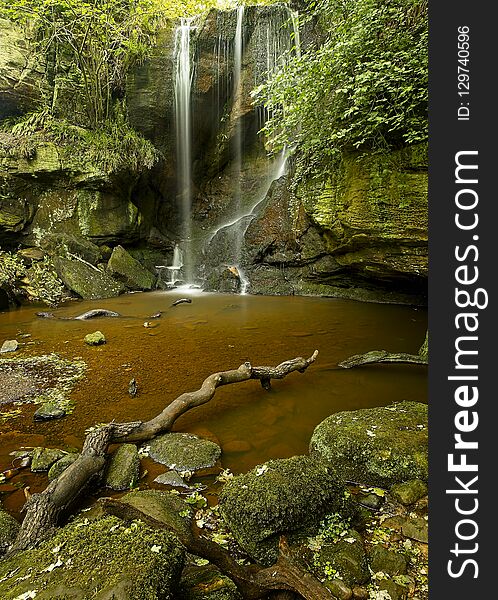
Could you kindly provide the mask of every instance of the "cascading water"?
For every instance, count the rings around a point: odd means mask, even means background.
[[[175,59],[176,67],[175,88],[176,145],[177,149],[178,192],[181,208],[180,212],[181,216],[184,254],[184,277],[187,282],[192,282],[194,275],[194,264],[192,248],[192,235],[191,218],[192,196],[192,125],[191,91],[193,74],[191,66],[190,47],[190,40],[192,28],[192,19],[182,19],[180,26],[176,29],[175,44]]]
[[[172,288],[175,285],[180,275],[180,272],[183,266],[183,253],[179,245],[175,244],[173,256],[173,260],[172,265],[167,267],[169,274],[169,283]]]

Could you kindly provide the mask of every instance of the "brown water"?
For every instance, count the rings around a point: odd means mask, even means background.
[[[293,373],[284,380],[274,382],[272,392],[266,392],[254,381],[223,387],[209,404],[192,410],[177,421],[174,429],[217,438],[223,447],[231,442],[246,442],[250,449],[243,452],[223,452],[222,464],[236,472],[244,471],[270,458],[285,457],[306,452],[314,427],[328,415],[337,411],[383,405],[400,400],[427,401],[427,368],[407,365],[376,365],[350,370],[338,369],[336,363],[351,355],[374,349],[416,353],[425,336],[427,315],[424,309],[322,298],[242,296],[181,292],[155,292],[128,295],[106,300],[73,302],[55,311],[58,316],[73,316],[97,307],[115,310],[127,318],[105,318],[88,321],[41,320],[34,313],[41,308],[30,307],[0,314],[0,342],[29,332],[33,344],[22,348],[15,356],[56,353],[65,358],[82,357],[88,365],[87,375],[77,385],[72,396],[76,403],[75,411],[61,420],[42,423],[33,423],[34,405],[24,405],[21,416],[0,425],[0,472],[11,466],[9,452],[23,446],[81,447],[85,428],[100,422],[150,419],[181,392],[197,389],[205,377],[216,371],[234,368],[248,360],[254,365],[273,365],[296,356],[309,356],[317,348],[320,356],[305,374]],[[46,487],[46,477],[24,470],[8,483],[22,482],[36,492]],[[4,507],[16,514],[25,500],[22,490],[1,494]],[[104,332],[108,343],[100,347],[87,347],[83,342],[84,335],[98,329]],[[146,459],[145,466],[149,472],[142,482],[148,486],[165,468]],[[147,317],[160,310],[165,311],[152,329],[143,327]],[[132,400],[128,394],[128,383],[133,376],[139,384],[139,395]],[[170,307],[173,300],[190,295],[193,303]]]

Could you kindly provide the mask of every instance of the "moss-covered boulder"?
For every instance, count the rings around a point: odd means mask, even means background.
[[[104,334],[100,331],[98,330],[85,336],[84,339],[85,344],[92,346],[97,346],[102,345],[106,343],[106,339]]]
[[[127,504],[158,521],[166,525],[173,530],[179,532],[183,535],[187,536],[191,536],[191,525],[194,512],[191,506],[186,503],[178,494],[156,490],[139,490],[128,493],[119,500]]]
[[[178,600],[242,600],[242,597],[233,581],[224,575],[213,565],[207,565],[200,567],[187,567],[183,573],[178,592]]]
[[[10,545],[12,544],[16,537],[19,530],[20,526],[16,519],[4,511],[2,509],[0,505],[0,555],[4,554]]]
[[[390,491],[392,497],[397,501],[406,506],[413,504],[423,497],[427,495],[428,491],[427,484],[420,480],[416,479],[393,485]]]
[[[122,444],[112,455],[106,474],[105,481],[105,485],[110,488],[117,491],[128,490],[134,487],[139,482],[140,459],[138,454],[137,447],[133,444]]]
[[[196,471],[214,466],[221,455],[221,448],[216,444],[209,440],[200,438],[196,435],[184,433],[168,433],[157,437],[150,443],[149,454],[152,459],[177,471]]]
[[[70,452],[61,458],[51,466],[48,472],[48,477],[50,481],[56,478],[72,464],[76,461],[80,454],[75,452]]]
[[[42,404],[35,412],[33,416],[35,421],[44,421],[62,418],[66,415],[66,411],[60,405],[58,401],[56,399],[50,400]]]
[[[248,473],[236,476],[226,484],[220,496],[220,504],[222,516],[238,542],[255,560],[268,565],[276,560],[279,535],[318,524],[326,513],[344,511],[345,507],[345,489],[327,465],[319,463],[306,456],[298,456],[287,459],[271,460],[264,464],[256,467]]]
[[[92,267],[80,261],[58,257],[54,262],[58,274],[64,283],[66,287],[84,299],[95,299],[118,296],[125,291],[124,285],[110,277],[107,273]]]
[[[399,402],[389,406],[336,413],[323,421],[315,428],[310,444],[310,452],[317,459],[333,466],[343,479],[382,487],[416,478],[427,481],[428,477],[428,416],[427,405],[415,402]]]
[[[52,465],[66,455],[66,453],[57,449],[38,447],[33,450],[31,465],[31,471],[36,472],[48,471]]]
[[[362,584],[368,581],[370,577],[367,560],[362,537],[357,531],[351,529],[341,538],[325,541],[322,545],[314,560],[314,566],[326,573],[335,571],[334,575],[349,586],[357,584]]]
[[[388,549],[380,545],[375,545],[370,556],[370,562],[371,568],[374,573],[381,572],[396,576],[399,575],[406,574],[409,561],[406,555]]]
[[[0,563],[0,597],[4,600],[11,600],[21,597],[29,598],[28,592],[35,590],[37,600],[53,600],[58,599],[85,600],[89,598],[132,600],[161,600],[173,597],[183,567],[185,551],[173,534],[162,530],[155,530],[138,521],[126,523],[115,517],[107,517],[92,522],[80,520],[63,528],[52,538],[36,549],[23,552]]]
[[[127,288],[134,290],[149,290],[154,287],[156,280],[155,276],[146,269],[121,246],[116,246],[113,251],[108,263],[108,271],[117,279],[123,282]]]

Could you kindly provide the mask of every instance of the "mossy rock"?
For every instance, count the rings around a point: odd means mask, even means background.
[[[0,555],[4,554],[8,548],[14,541],[20,528],[20,526],[16,519],[4,511],[0,508]]]
[[[86,335],[84,339],[85,344],[92,346],[96,346],[105,344],[106,343],[106,339],[104,334],[100,331],[96,331],[94,332]]]
[[[310,452],[317,459],[335,467],[339,475],[345,480],[386,487],[415,478],[428,481],[428,456],[427,405],[415,402],[399,402],[389,406],[336,413],[323,421],[315,428],[310,444]]]
[[[65,456],[66,456],[66,453],[57,449],[38,447],[34,449],[32,456],[31,469],[32,472],[37,472],[48,471],[52,465]]]
[[[242,597],[233,581],[224,575],[213,565],[207,565],[202,567],[188,567],[184,570],[179,587],[178,596],[179,600],[242,600]]]
[[[374,573],[379,572],[387,573],[389,575],[399,575],[406,574],[409,562],[407,557],[403,554],[389,550],[377,544],[372,550],[370,557],[370,562],[371,568]]]
[[[324,515],[330,512],[345,512],[345,488],[337,479],[329,466],[318,463],[305,455],[285,459],[271,460],[264,464],[256,467],[246,474],[236,476],[225,485],[220,496],[221,514],[235,538],[251,557],[265,565],[273,564],[278,554],[278,541],[279,535],[319,524]]]
[[[423,497],[428,494],[428,488],[426,483],[418,479],[414,479],[406,482],[393,485],[390,491],[393,498],[397,501],[406,506],[413,504]]]
[[[57,272],[67,288],[75,293],[84,299],[97,299],[117,296],[125,291],[124,285],[111,277],[106,273],[85,264],[80,261],[57,257],[54,262]]]
[[[213,467],[221,456],[221,448],[212,441],[200,438],[192,434],[182,433],[168,433],[157,437],[150,443],[149,456],[156,461],[178,471],[197,471],[206,468]]]
[[[4,600],[12,600],[32,590],[37,590],[36,600],[85,600],[89,598],[131,600],[161,600],[175,597],[174,592],[183,568],[185,551],[174,535],[164,530],[155,530],[136,520],[128,524],[115,517],[107,517],[92,522],[80,520],[63,528],[53,537],[35,549],[26,551],[0,563],[0,597]]]
[[[349,586],[366,583],[370,577],[367,559],[361,535],[356,530],[349,530],[343,539],[339,539],[336,541],[326,541],[322,546],[315,560],[323,569],[328,566],[336,570],[340,579]]]
[[[112,276],[121,281],[125,284],[127,288],[134,290],[149,290],[154,287],[156,280],[155,276],[146,269],[121,246],[116,246],[113,251],[108,263],[107,267]]]
[[[112,455],[106,474],[105,481],[105,485],[110,488],[117,491],[129,490],[135,486],[139,481],[140,459],[138,454],[137,447],[133,444],[122,444]]]
[[[183,499],[177,494],[155,490],[141,490],[131,492],[122,497],[120,501],[133,507],[156,520],[165,524],[172,529],[188,536],[191,535],[191,530],[192,518],[194,514],[192,507],[185,503]]]
[[[70,452],[61,458],[51,466],[48,472],[48,477],[50,481],[55,479],[72,464],[76,461],[80,454],[75,452]]]
[[[35,412],[33,417],[35,421],[44,421],[62,418],[66,415],[66,411],[62,408],[57,400],[49,400],[41,405]]]

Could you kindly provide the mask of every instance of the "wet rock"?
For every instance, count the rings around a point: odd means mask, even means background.
[[[106,474],[105,481],[105,485],[110,488],[117,491],[128,490],[132,488],[137,484],[139,479],[140,459],[138,454],[137,447],[133,444],[122,444],[112,455]]]
[[[236,539],[252,558],[266,565],[270,565],[276,560],[279,534],[318,524],[326,513],[346,510],[343,485],[338,481],[327,466],[317,463],[307,456],[298,456],[287,459],[271,460],[264,464],[256,467],[248,473],[236,476],[224,485],[220,498],[220,504],[222,515]]]
[[[57,419],[64,417],[66,415],[66,411],[61,407],[57,401],[49,401],[42,404],[35,412],[33,417],[35,421],[43,421]]]
[[[406,600],[408,594],[408,590],[407,586],[402,585],[395,582],[391,580],[387,579],[380,582],[379,585],[380,590],[384,590],[387,591],[391,600]]]
[[[369,591],[367,588],[360,586],[353,586],[352,591],[354,600],[368,600],[369,598]]]
[[[428,543],[428,524],[427,520],[421,517],[408,519],[402,526],[402,532],[405,536],[420,542]]]
[[[20,249],[17,253],[20,257],[29,261],[38,261],[42,260],[45,256],[45,252],[41,248],[35,247]]]
[[[94,346],[102,345],[106,343],[106,339],[104,335],[101,331],[97,331],[92,333],[85,336],[84,341],[87,345]]]
[[[0,555],[4,554],[8,548],[14,541],[20,528],[20,526],[16,519],[1,509],[0,505]]]
[[[428,489],[427,484],[420,480],[416,479],[402,483],[393,485],[390,491],[393,498],[397,501],[406,506],[413,504],[423,497],[428,494]]]
[[[351,588],[346,585],[342,580],[338,579],[331,580],[325,580],[324,584],[331,592],[333,596],[339,600],[350,600],[353,594]]]
[[[178,531],[187,536],[191,536],[191,526],[194,513],[192,507],[185,502],[178,494],[156,490],[132,491],[121,498],[120,501],[133,507],[156,520],[166,525],[175,531]]]
[[[17,340],[8,340],[4,341],[0,349],[0,353],[14,352],[14,351],[18,350],[19,346],[19,344]]]
[[[138,385],[135,378],[132,378],[129,383],[128,389],[128,393],[131,398],[135,398],[137,396],[138,390]]]
[[[81,236],[61,232],[55,233],[47,233],[40,242],[43,249],[53,255],[64,256],[71,254],[81,258],[92,265],[96,265],[99,261],[101,256],[99,247],[95,244]]]
[[[243,600],[234,582],[224,575],[213,565],[208,565],[200,567],[189,566],[183,572],[179,587],[178,596],[178,600]]]
[[[166,531],[154,529],[139,521],[127,523],[115,517],[106,517],[92,521],[79,520],[58,531],[56,535],[40,545],[37,549],[25,551],[0,563],[0,598],[30,597],[24,595],[34,588],[38,590],[37,599],[44,600],[63,597],[78,600],[94,597],[125,600],[137,600],[147,598],[172,598],[183,569],[185,551],[174,535]],[[31,575],[36,572],[36,585]]]
[[[358,500],[362,505],[368,508],[374,509],[378,509],[382,504],[385,499],[373,493],[367,494],[359,495]]]
[[[387,549],[382,546],[378,545],[372,549],[370,563],[373,573],[382,572],[392,575],[406,574],[408,567],[408,558],[404,555]]]
[[[34,449],[32,456],[31,469],[32,472],[37,472],[48,471],[53,464],[66,455],[66,453],[57,449],[38,447]]]
[[[156,461],[178,471],[195,471],[206,468],[213,467],[221,455],[221,448],[216,444],[208,440],[202,439],[194,435],[186,433],[169,433],[155,438],[150,444],[149,456]]]
[[[68,467],[76,461],[80,454],[75,452],[70,452],[64,456],[56,462],[51,466],[48,472],[48,479],[51,481],[56,478]]]
[[[154,483],[158,483],[164,485],[168,485],[174,487],[178,487],[182,488],[191,489],[191,486],[175,471],[169,471],[165,473],[160,475],[154,479]]]
[[[221,293],[240,293],[242,284],[239,272],[235,267],[219,267],[211,271],[206,282],[206,291],[217,291]]]
[[[416,478],[427,480],[428,470],[427,405],[415,402],[401,402],[384,407],[342,412],[330,416],[316,427],[310,443],[310,451],[313,456],[320,460],[333,465],[344,480],[354,481],[382,487],[388,487],[394,484]]]
[[[127,288],[134,290],[149,290],[154,287],[156,279],[154,275],[148,271],[121,246],[117,245],[114,249],[107,265],[108,271],[117,279],[123,282]]]
[[[329,564],[337,571],[341,579],[349,586],[356,584],[362,584],[368,581],[370,577],[367,560],[361,535],[356,530],[349,530],[344,538],[337,541],[326,541],[322,546],[318,553],[317,560],[323,568]]]
[[[97,299],[117,296],[125,291],[124,285],[111,277],[106,273],[98,269],[93,268],[80,261],[58,257],[54,259],[54,264],[59,276],[62,280],[66,287],[84,299]]]
[[[242,453],[250,451],[252,447],[250,443],[245,440],[234,440],[224,444],[223,447],[224,452],[231,453]]]

